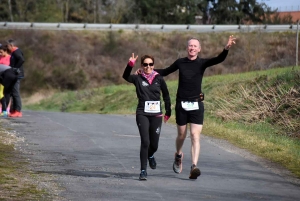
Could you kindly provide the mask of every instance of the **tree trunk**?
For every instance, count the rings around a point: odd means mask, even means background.
[[[14,21],[12,11],[11,0],[8,0],[9,12],[10,18],[12,23]]]
[[[97,19],[98,23],[101,23],[102,10],[101,5],[102,7],[102,1],[100,0],[96,0],[97,4],[97,9],[96,7],[97,11],[97,17],[98,21]]]
[[[96,23],[97,19],[97,0],[93,0],[93,23]]]
[[[68,22],[69,10],[69,0],[66,0],[65,9],[65,22]]]

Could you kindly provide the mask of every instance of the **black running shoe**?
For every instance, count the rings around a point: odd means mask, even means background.
[[[139,180],[147,180],[147,172],[144,170],[142,170],[139,177]]]
[[[156,169],[156,161],[153,155],[152,157],[150,157],[148,158],[149,162],[149,165],[151,169]]]
[[[197,166],[193,164],[191,167],[190,176],[189,174],[189,179],[197,179],[197,177],[201,175],[201,173],[200,169],[196,167]]]

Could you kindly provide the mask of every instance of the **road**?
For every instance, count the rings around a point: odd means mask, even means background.
[[[299,200],[300,194],[300,187],[276,173],[255,157],[229,145],[224,142],[204,136],[201,139],[201,154],[199,164],[202,174],[197,180],[189,180],[190,160],[190,139],[186,139],[183,150],[185,154],[183,162],[183,173],[175,174],[172,169],[174,153],[174,145],[176,134],[176,129],[174,125],[164,124],[162,129],[158,152],[155,155],[157,162],[157,170],[148,168],[148,181],[139,181],[139,154],[140,140],[134,115],[114,115],[82,114],[51,112],[43,112],[25,111],[23,117],[18,119],[8,119],[5,126],[16,131],[17,136],[25,140],[16,146],[32,164],[32,169],[35,173],[43,175],[51,175],[60,188],[59,197],[63,200],[98,200],[109,201],[122,200],[135,201],[152,200],[175,201],[212,200],[229,201],[276,200],[292,201]]]

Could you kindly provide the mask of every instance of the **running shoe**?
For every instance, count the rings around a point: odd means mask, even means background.
[[[22,112],[16,111],[14,113],[10,113],[9,116],[10,117],[22,117]]]
[[[8,115],[7,111],[3,111],[0,115],[0,116],[5,118],[9,116]]]
[[[147,180],[147,174],[146,170],[142,170],[139,177],[139,180]]]
[[[197,168],[197,167],[194,163],[191,167],[190,176],[189,174],[189,179],[197,179],[197,177],[201,175],[201,172],[199,168]]]
[[[149,165],[151,169],[156,169],[156,161],[153,155],[152,157],[150,157],[148,158],[149,162]]]
[[[175,159],[173,164],[173,168],[174,172],[178,174],[181,173],[182,169],[182,162],[183,158],[183,154],[182,152],[179,156],[176,152],[175,154]]]

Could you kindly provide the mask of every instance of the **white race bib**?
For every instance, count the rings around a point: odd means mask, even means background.
[[[160,101],[145,101],[145,105],[144,112],[149,113],[159,113],[160,111]]]
[[[199,106],[198,102],[181,101],[182,108],[187,111],[196,110],[200,109],[199,108]]]

